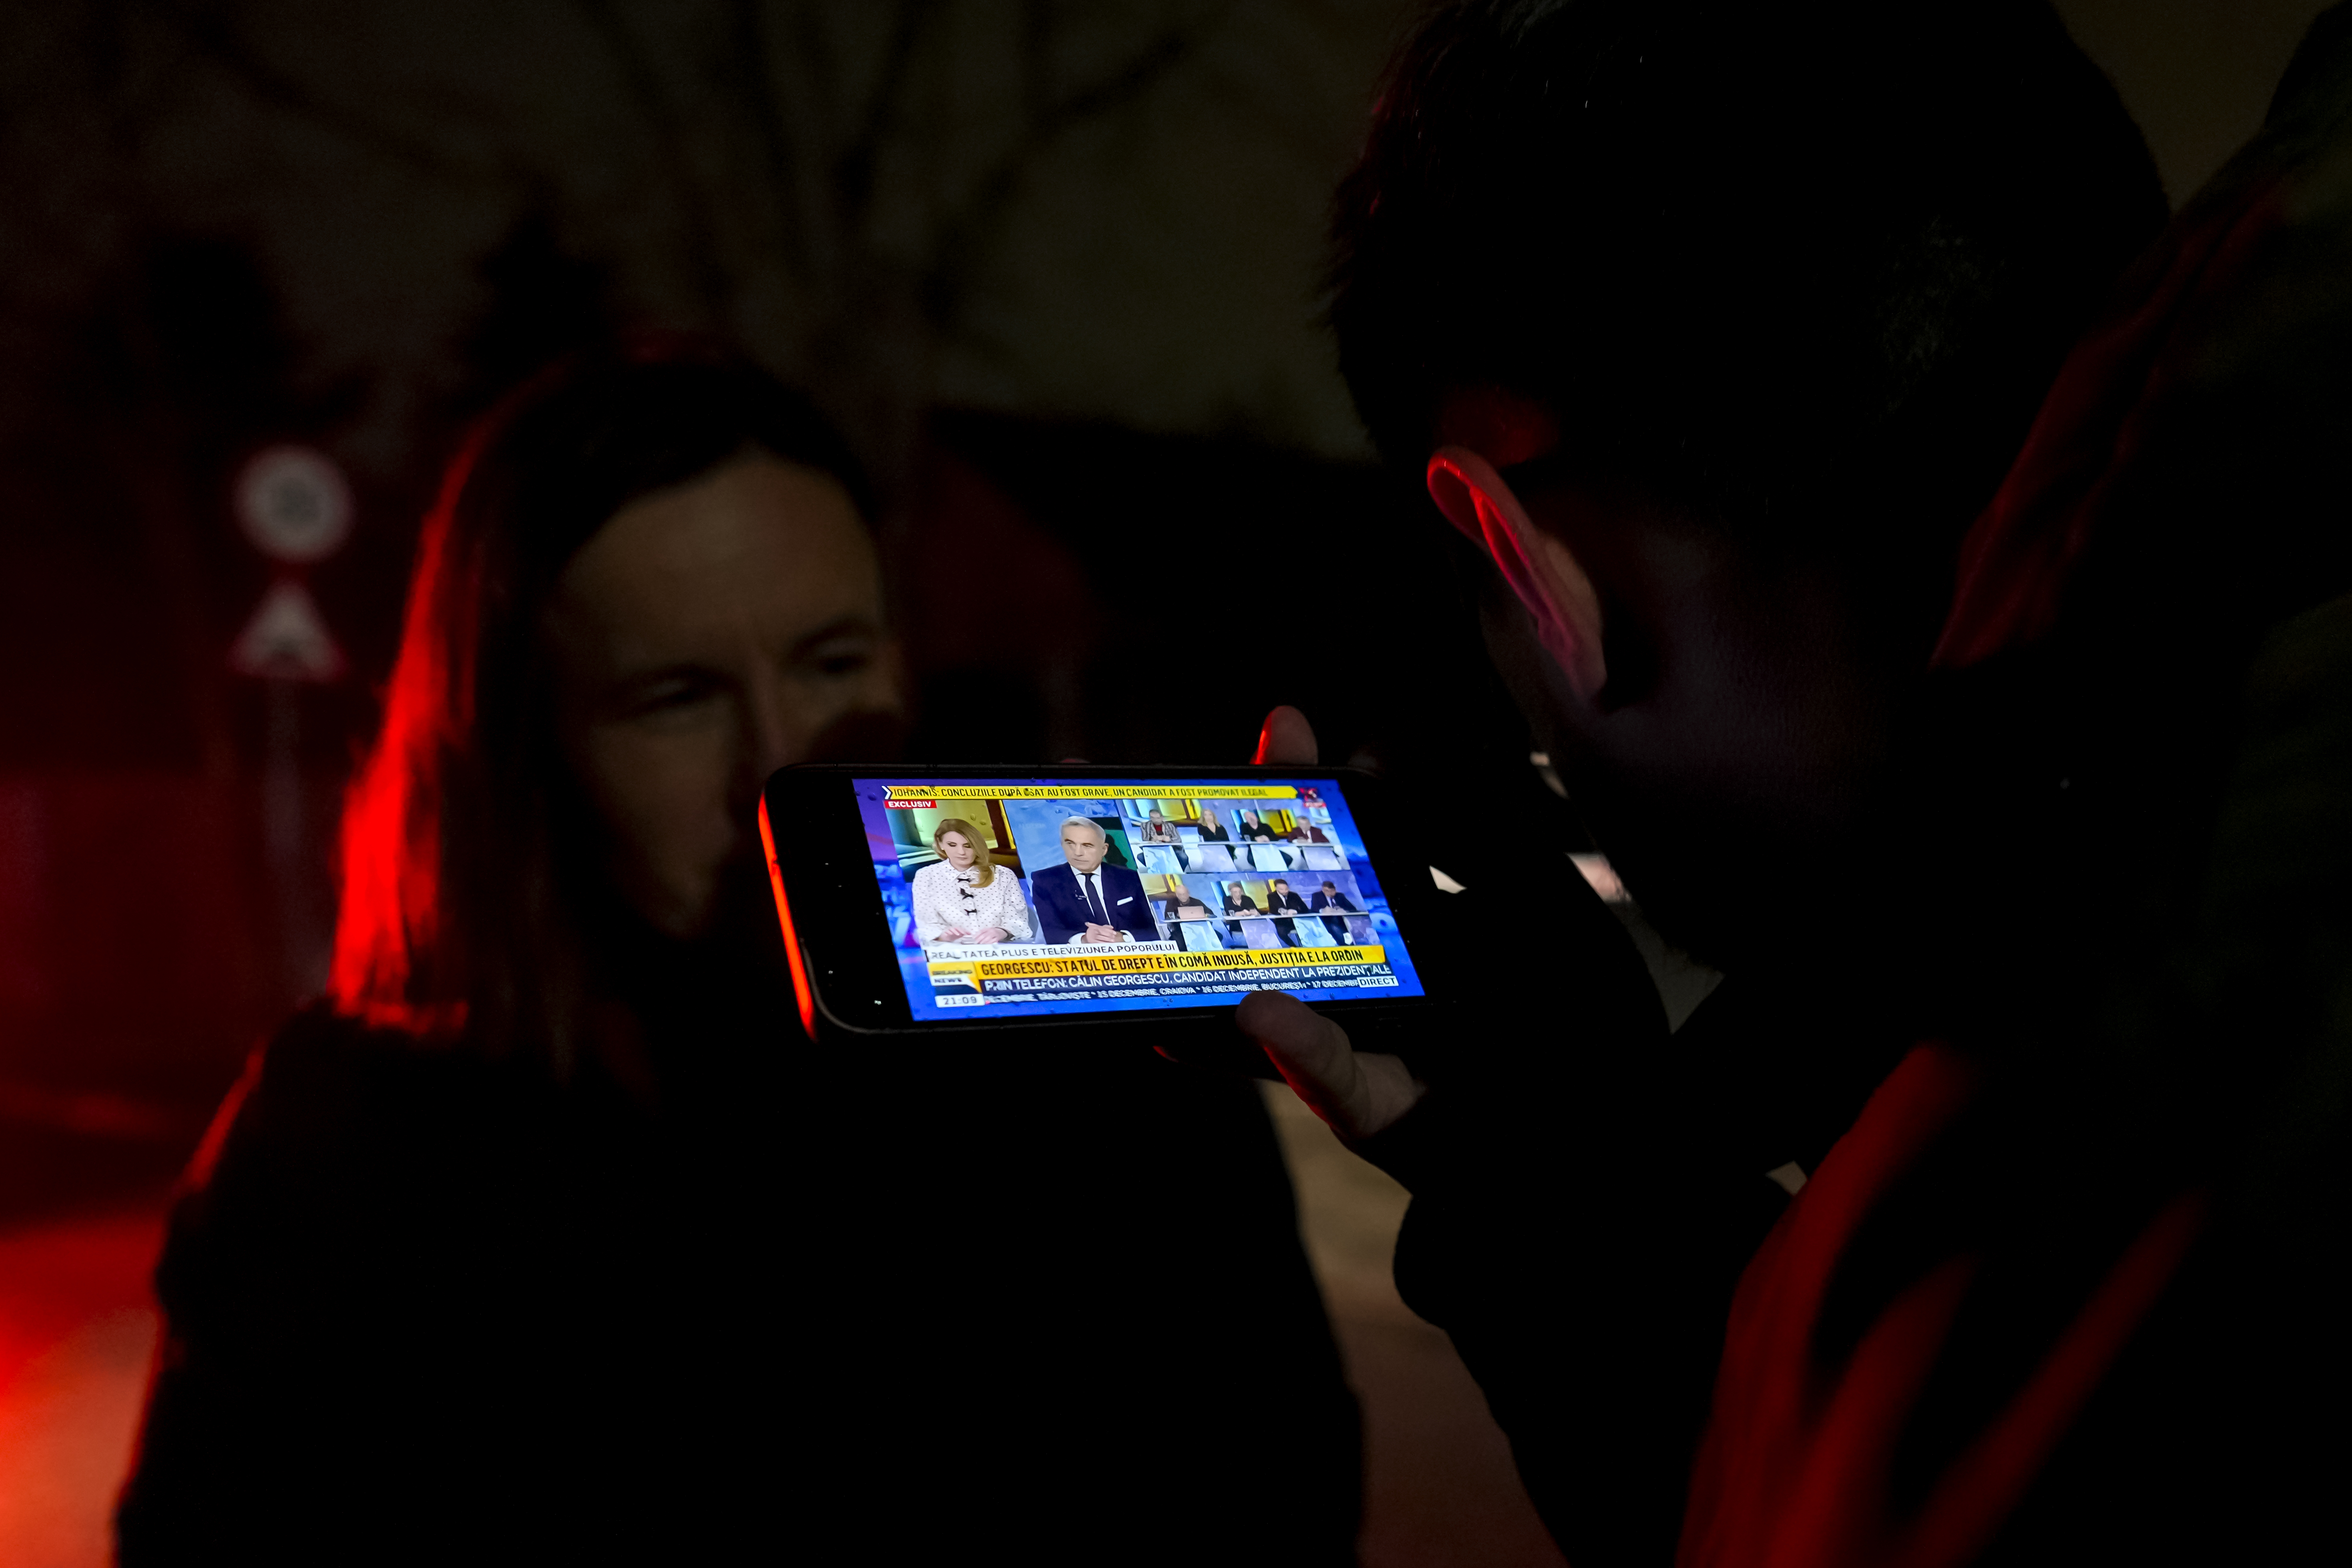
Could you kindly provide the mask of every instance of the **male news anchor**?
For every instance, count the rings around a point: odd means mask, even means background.
[[[1040,869],[1031,879],[1031,889],[1044,942],[1055,944],[1103,943],[1160,941],[1160,934],[1139,875],[1134,869],[1103,864],[1109,847],[1103,827],[1086,817],[1072,816],[1061,824],[1061,842],[1066,864]]]
[[[1349,914],[1361,912],[1339,889],[1335,881],[1325,879],[1320,890],[1313,896],[1310,908],[1317,911],[1339,911]],[[1327,914],[1322,922],[1326,931],[1339,945],[1348,945],[1347,921],[1338,914]]]

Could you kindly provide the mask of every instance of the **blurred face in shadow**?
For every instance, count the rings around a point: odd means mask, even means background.
[[[1859,896],[1850,877],[1831,870],[1869,859],[1871,806],[1886,775],[1896,708],[1911,671],[1923,667],[1933,618],[1894,628],[1870,595],[1892,595],[1836,562],[1765,560],[1638,498],[1555,489],[1523,498],[1528,517],[1549,543],[1570,552],[1598,589],[1607,685],[1583,691],[1545,645],[1526,605],[1493,577],[1484,617],[1490,647],[1586,820],[1651,922],[1671,941],[1723,967],[1814,939],[1827,918],[1816,898]]]
[[[609,870],[625,899],[658,931],[690,939],[712,926],[722,879],[735,862],[755,858],[757,795],[773,769],[808,757],[832,735],[898,715],[904,702],[898,651],[885,626],[880,567],[872,542],[845,489],[829,475],[755,451],[624,507],[565,566],[545,617],[563,753],[604,830]]]

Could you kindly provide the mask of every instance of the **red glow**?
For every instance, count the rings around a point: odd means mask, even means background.
[[[0,1232],[0,1562],[26,1564],[107,1562],[108,1516],[131,1460],[160,1322],[147,1287],[163,1227],[160,1206],[47,1220]]]
[[[782,881],[765,795],[761,800],[758,817],[761,838],[767,863],[798,1011],[805,1033],[813,1042],[816,1038],[814,1001]]]
[[[2177,1268],[2200,1227],[2204,1202],[2193,1194],[2170,1204],[2134,1241],[2010,1402],[1942,1476],[1917,1514],[1897,1517],[1887,1498],[1889,1459],[1963,1305],[1979,1260],[1953,1257],[1897,1299],[1874,1324],[1842,1366],[1823,1366],[1811,1351],[1830,1280],[1862,1222],[1909,1163],[1971,1095],[1974,1073],[1961,1058],[1937,1047],[1920,1047],[1890,1077],[1790,1207],[1743,1276],[1732,1310],[1709,1430],[1696,1469],[1677,1562],[1681,1568],[1958,1568],[1989,1543]]]
[[[454,531],[457,504],[492,433],[487,423],[475,430],[445,473],[436,504],[425,521],[398,654],[386,693],[383,724],[373,751],[349,791],[341,829],[341,896],[329,989],[339,1009],[379,1026],[453,1032],[464,1025],[463,1002],[417,1005],[420,992],[448,988],[449,976],[417,974],[418,960],[446,946],[440,923],[448,916],[440,885],[446,826],[442,800],[473,719],[477,626],[436,624],[446,604],[462,597],[448,588],[454,575],[480,568],[460,559]]]
[[[1963,668],[2011,647],[2030,645],[2048,634],[2103,529],[2116,476],[2131,468],[2148,429],[2150,411],[2183,376],[2183,360],[2200,347],[2197,328],[2210,301],[2237,290],[2253,256],[2282,226],[2285,217],[2276,195],[2254,181],[2250,191],[2210,208],[2201,223],[2175,228],[2130,279],[2119,307],[2074,350],[2058,375],[2021,453],[1996,496],[1962,543],[1958,592],[1933,659],[1938,668]]]

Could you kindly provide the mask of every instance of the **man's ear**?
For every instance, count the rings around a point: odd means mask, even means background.
[[[1606,683],[1601,605],[1591,578],[1567,545],[1533,524],[1522,503],[1488,459],[1463,446],[1445,446],[1432,455],[1426,472],[1426,485],[1433,501],[1456,528],[1485,549],[1534,620],[1539,638],[1580,698],[1591,702]]]

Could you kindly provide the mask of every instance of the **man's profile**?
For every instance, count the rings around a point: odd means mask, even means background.
[[[1506,1428],[1528,1489],[1571,1563],[1843,1568],[1893,1563],[2295,1562],[2341,1558],[2352,1211],[2352,1114],[2336,1090],[2352,1054],[2342,867],[2352,864],[2352,556],[2341,456],[2352,437],[2352,6],[2323,15],[2282,83],[2263,134],[2172,220],[2137,129],[2042,0],[1466,0],[1430,8],[1397,58],[1338,207],[1329,314],[1357,408],[1383,456],[1423,480],[1475,569],[1490,647],[1591,834],[1658,931],[1727,976],[1677,1030],[1620,923],[1566,865],[1538,987],[1490,986],[1421,1079],[1412,1054],[1359,1052],[1295,998],[1255,993],[1236,1015],[1311,1106],[1415,1194],[1395,1264],[1405,1300],[1452,1335]],[[1313,762],[1312,732],[1278,709],[1259,760]],[[2032,863],[2041,897],[2018,901],[1989,868]],[[1475,932],[1490,900],[1475,889],[1447,901]]]

